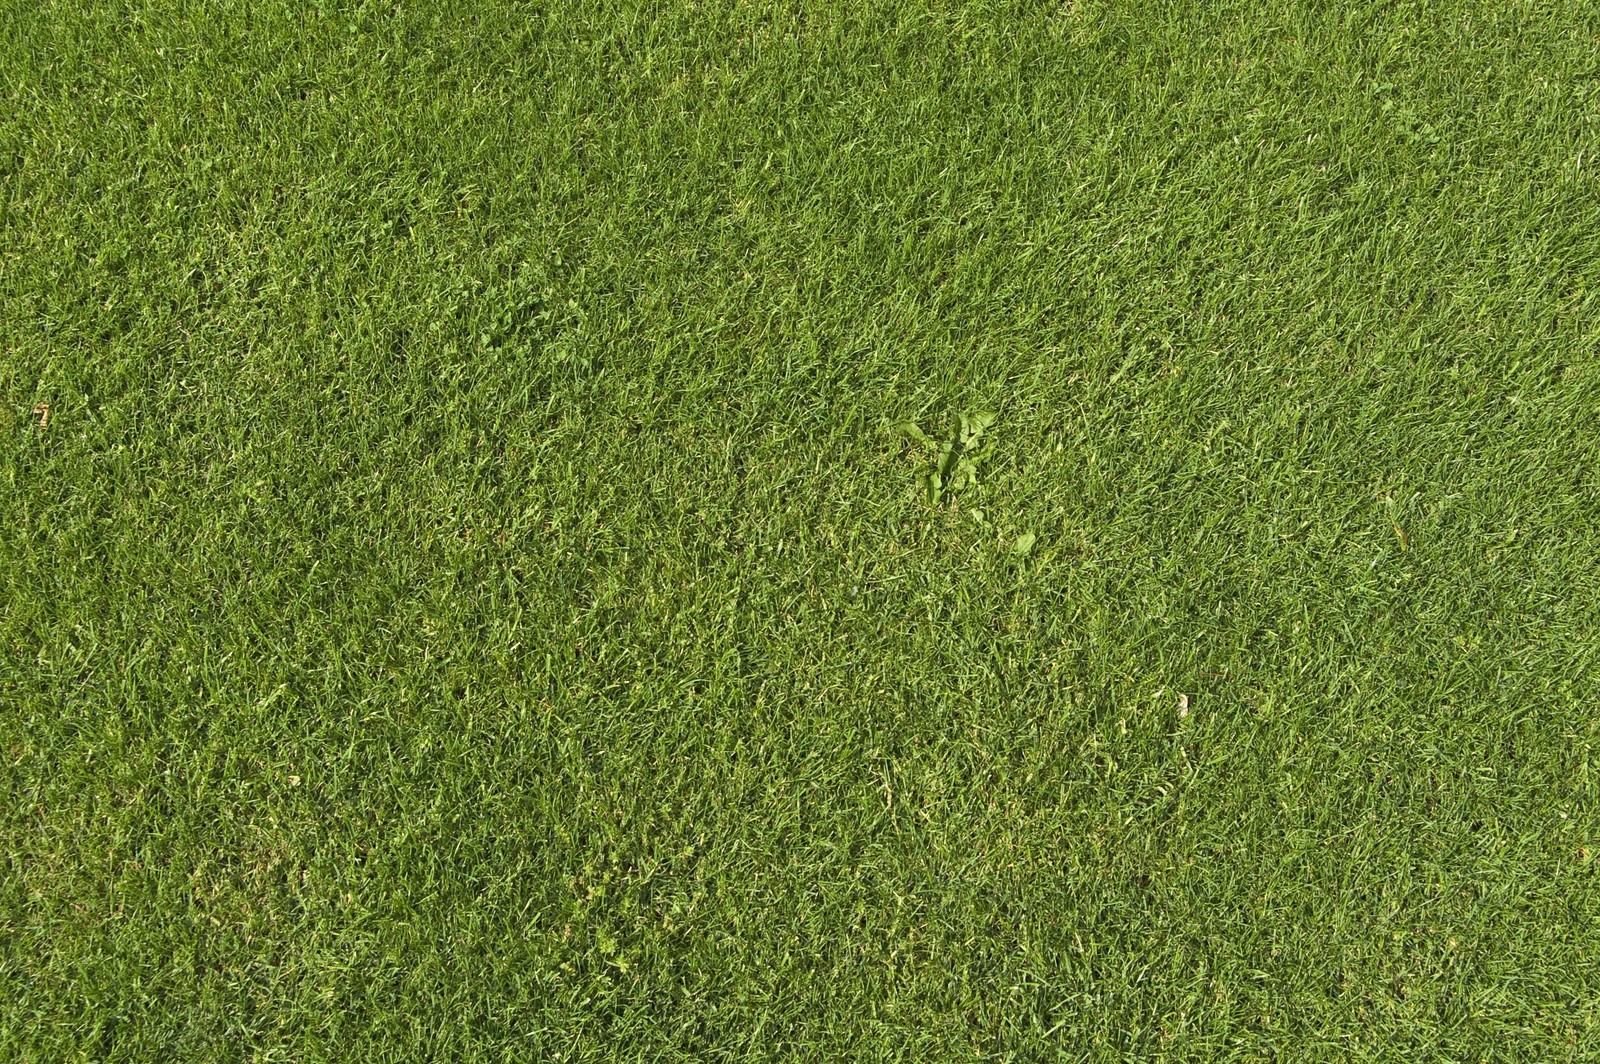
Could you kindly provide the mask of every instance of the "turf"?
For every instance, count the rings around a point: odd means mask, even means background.
[[[1,2],[0,43],[0,1057],[11,1060],[1233,1060],[1600,1059],[1600,185],[1600,22],[1577,0],[653,3]]]

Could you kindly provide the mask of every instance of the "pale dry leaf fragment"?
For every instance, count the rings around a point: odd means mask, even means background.
[[[1178,715],[1180,719],[1187,718],[1189,714],[1190,700],[1188,695],[1180,693],[1178,700]]]
[[[47,428],[50,420],[50,407],[48,403],[42,401],[37,403],[33,409],[33,413],[38,417],[37,427],[41,429]]]

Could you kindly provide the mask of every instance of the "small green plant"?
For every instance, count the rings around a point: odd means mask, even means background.
[[[997,415],[989,410],[960,415],[953,432],[941,442],[931,437],[915,423],[907,423],[897,426],[897,431],[922,445],[931,452],[936,452],[932,468],[922,476],[930,505],[936,505],[948,494],[977,483],[978,466],[982,459],[981,442],[986,431],[995,421]]]

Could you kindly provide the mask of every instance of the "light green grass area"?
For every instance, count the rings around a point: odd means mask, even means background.
[[[72,3],[0,1],[0,1060],[1600,1060],[1600,16],[1578,0],[859,2]]]

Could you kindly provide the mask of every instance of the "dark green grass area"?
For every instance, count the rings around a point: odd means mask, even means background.
[[[1600,18],[1580,2],[688,3],[0,3],[0,1058],[11,1060],[1597,1060],[1600,1039]],[[939,444],[987,410],[973,483],[928,495]]]

